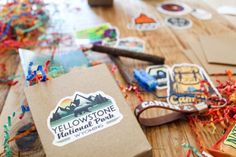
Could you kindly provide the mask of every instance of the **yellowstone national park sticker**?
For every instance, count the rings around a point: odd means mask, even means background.
[[[47,120],[48,127],[54,136],[53,144],[57,146],[63,146],[84,137],[106,128],[114,125],[118,123],[122,120],[123,116],[119,111],[119,109],[116,104],[114,99],[101,91],[96,91],[98,92],[88,94],[84,94],[77,91],[73,96],[66,97],[60,100],[56,107],[50,114]]]

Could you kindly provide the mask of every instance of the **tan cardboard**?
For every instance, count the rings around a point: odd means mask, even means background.
[[[151,147],[146,139],[146,138],[137,121],[125,100],[110,72],[105,65],[99,65],[94,67],[80,70],[78,69],[74,69],[69,73],[55,79],[29,87],[25,89],[26,96],[42,143],[47,157],[52,157],[58,156],[63,157],[134,157],[148,157],[152,155],[151,151]],[[47,119],[51,112],[62,98],[73,95],[77,91],[84,93],[92,93],[98,91],[102,91],[113,98],[115,101],[123,118],[120,122],[112,126],[77,140],[61,147],[52,144],[54,138],[52,133],[47,126]]]
[[[227,36],[201,36],[200,39],[201,44],[203,49],[203,51],[205,54],[208,62],[211,63],[223,64],[236,65],[235,56],[236,58],[235,48],[236,50],[236,36],[234,35],[229,35]]]
[[[230,65],[226,65],[212,64],[208,63],[206,57],[205,57],[203,49],[200,43],[197,39],[192,38],[188,40],[188,42],[191,47],[193,51],[187,51],[188,55],[192,55],[189,57],[188,58],[194,63],[199,65],[199,61],[205,69],[207,71],[209,75],[221,73],[225,73],[226,70],[232,70],[233,74],[236,74],[236,70],[235,66]],[[197,56],[198,61],[198,62],[196,62],[196,58]],[[196,56],[196,57],[193,58],[193,55]],[[191,54],[192,53],[194,54]]]

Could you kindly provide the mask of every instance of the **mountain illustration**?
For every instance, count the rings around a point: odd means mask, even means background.
[[[142,13],[139,15],[140,16],[135,19],[135,24],[147,24],[150,23],[148,24],[152,23],[156,23],[156,21],[152,18],[148,17],[148,16]]]
[[[90,112],[90,110],[89,109],[100,104],[105,103],[111,100],[103,96],[100,93],[95,96],[93,95],[89,95],[91,96],[86,97],[80,94],[76,94],[73,101],[71,101],[69,105],[68,105],[64,108],[60,106],[58,106],[56,110],[53,114],[50,120],[50,122],[53,122],[58,120],[66,116],[74,114],[75,118],[76,117],[80,114],[82,114],[86,112]]]

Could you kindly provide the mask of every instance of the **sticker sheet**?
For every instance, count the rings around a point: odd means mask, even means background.
[[[128,38],[123,38],[119,39],[116,46],[114,46],[121,49],[132,50],[130,51],[141,52],[145,52],[145,44],[143,40],[139,38],[133,37],[126,37]]]
[[[217,90],[212,83],[203,68],[199,67],[198,65],[190,64],[178,64],[173,66],[172,67],[170,72],[171,74],[169,79],[168,96],[168,100],[167,98],[168,103],[176,105],[186,105],[193,104],[197,101],[201,102],[205,100],[206,98],[202,90],[202,88],[208,92],[212,94],[220,95]],[[201,81],[205,81],[209,83],[210,84],[201,84]]]
[[[140,13],[139,15],[132,19],[132,22],[128,24],[128,28],[131,29],[135,29],[141,31],[146,31],[155,30],[161,26],[160,21],[159,21],[152,17],[144,13]]]

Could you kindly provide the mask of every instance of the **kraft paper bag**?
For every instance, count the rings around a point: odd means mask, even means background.
[[[53,157],[57,156],[64,157],[131,157],[147,157],[152,155],[150,146],[144,134],[124,98],[106,65],[99,65],[91,68],[81,69],[74,69],[69,73],[55,79],[26,88],[25,91],[26,95],[32,114],[38,132],[47,157]]]

